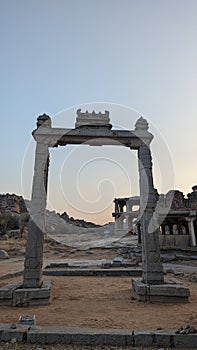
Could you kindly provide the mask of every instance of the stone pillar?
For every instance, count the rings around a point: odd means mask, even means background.
[[[142,144],[138,151],[139,168],[140,188],[140,205],[141,219],[142,249],[142,278],[144,283],[151,284],[160,284],[164,283],[164,278],[163,269],[160,256],[159,239],[159,229],[156,218],[154,213],[156,205],[156,192],[154,188],[153,182],[152,169],[152,159],[150,149],[146,144]]]
[[[126,203],[126,229],[128,232],[133,230],[133,221],[132,208],[132,204],[128,203],[130,202],[128,200]]]
[[[37,288],[41,287],[42,281],[43,248],[45,228],[45,214],[47,194],[47,181],[48,175],[49,153],[48,144],[42,143],[39,139],[36,146],[35,161],[33,182],[32,191],[32,196],[30,210],[30,219],[28,229],[26,252],[24,268],[23,284],[23,288]]]
[[[194,223],[195,217],[190,217],[186,218],[186,219],[188,223],[188,226],[191,243],[191,246],[196,246],[196,239],[194,227]]]
[[[124,229],[123,224],[124,218],[124,214],[121,214],[120,216],[116,218],[115,223],[115,229],[118,230],[123,230]]]
[[[133,231],[133,218],[132,214],[126,214],[126,229],[128,232]]]

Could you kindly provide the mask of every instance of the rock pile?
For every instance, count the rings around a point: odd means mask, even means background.
[[[189,326],[184,327],[180,327],[179,329],[174,332],[177,334],[192,334],[197,333],[197,330],[195,326],[187,325]]]

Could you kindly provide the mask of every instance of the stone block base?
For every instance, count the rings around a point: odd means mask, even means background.
[[[168,303],[185,303],[189,302],[189,298],[190,294],[189,288],[185,287],[182,283],[175,279],[171,279],[167,280],[162,284],[155,285],[151,284],[147,284],[142,281],[142,280],[138,278],[134,278],[133,280],[132,278],[132,285],[134,293],[134,297],[139,301],[147,302]]]
[[[12,283],[0,288],[0,305],[13,306],[25,306],[42,305],[46,305],[50,303],[49,298],[50,300],[51,285],[51,281],[43,281],[42,286],[39,288],[23,288],[22,283]]]

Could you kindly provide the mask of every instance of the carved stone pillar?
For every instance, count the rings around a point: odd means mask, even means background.
[[[186,218],[186,219],[188,223],[188,226],[191,243],[191,246],[196,246],[196,239],[194,227],[194,223],[195,217],[190,217]]]
[[[141,219],[142,251],[142,278],[144,283],[151,284],[160,284],[164,282],[164,277],[162,265],[160,257],[159,238],[159,229],[155,215],[154,211],[156,206],[156,194],[153,183],[152,168],[152,159],[150,150],[148,146],[142,143],[138,151],[139,168],[140,186],[140,205]]]
[[[23,288],[39,288],[42,283],[42,275],[43,253],[43,247],[45,228],[45,214],[47,194],[47,181],[48,175],[49,153],[48,145],[38,140],[36,147],[34,172],[32,192],[32,196],[30,210],[30,219],[28,229],[26,252],[24,268],[23,284]]]

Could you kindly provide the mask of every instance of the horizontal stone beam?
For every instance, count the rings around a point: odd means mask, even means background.
[[[132,149],[138,149],[142,143],[149,145],[152,139],[153,139],[153,135],[147,131],[135,130],[110,130],[103,127],[86,127],[74,129],[54,128],[39,127],[38,129],[33,132],[33,138],[38,142],[44,143],[51,147],[63,146],[69,144],[85,144],[93,146],[112,145],[122,145],[128,147]]]

